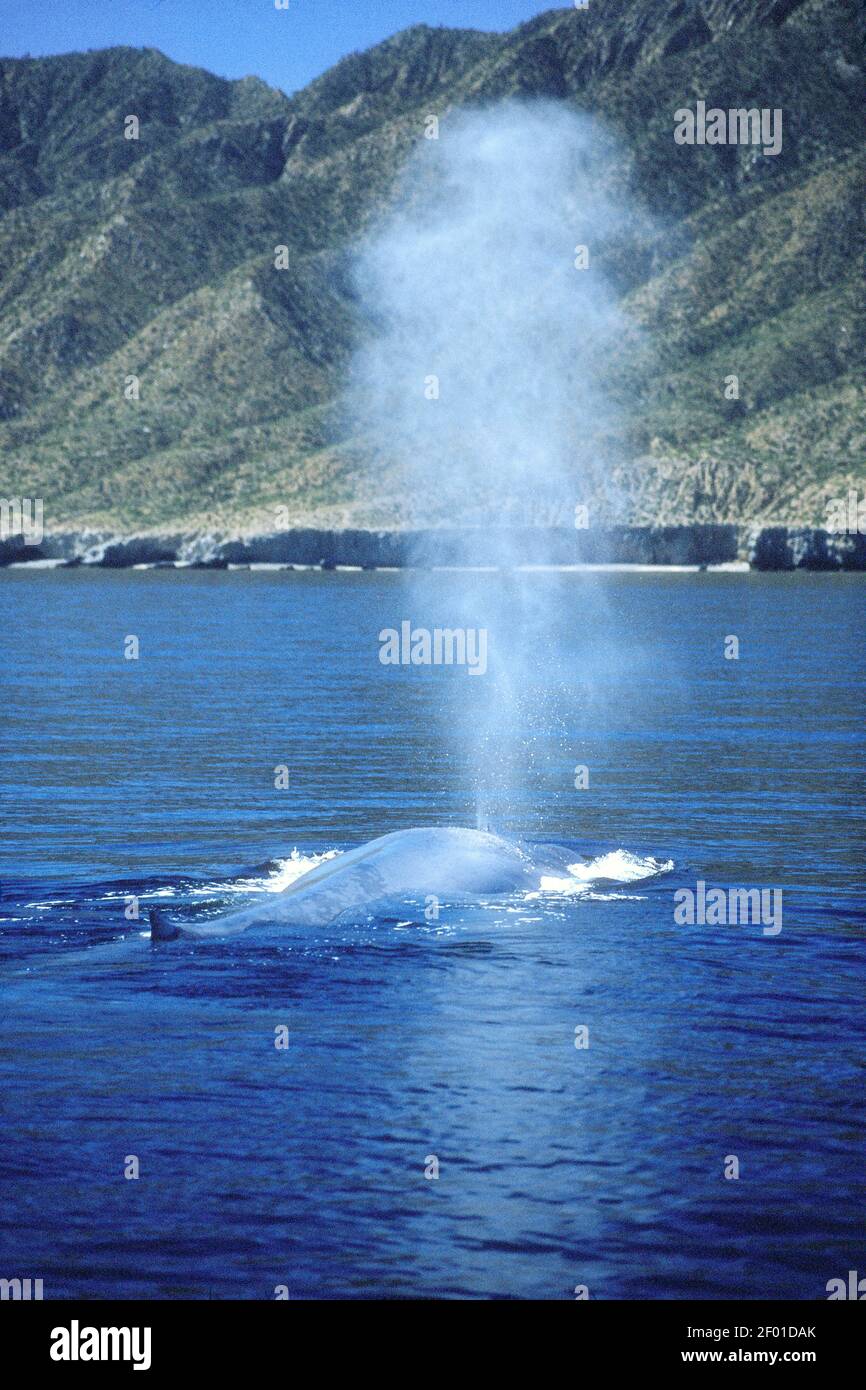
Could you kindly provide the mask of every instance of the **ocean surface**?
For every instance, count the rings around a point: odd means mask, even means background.
[[[378,573],[0,571],[0,790],[3,812],[0,932],[0,1277],[43,1278],[45,1298],[568,1298],[584,1285],[592,1298],[826,1298],[826,1281],[866,1267],[866,1010],[864,1006],[864,577],[859,575],[645,574],[476,575]],[[567,871],[518,894],[445,902],[433,921],[414,903],[397,915],[315,930],[282,927],[223,940],[150,942],[147,907],[211,913],[275,893],[325,857],[406,826],[482,824],[506,836],[566,847]],[[457,667],[382,666],[378,633],[403,621],[450,626],[472,614],[474,598],[513,584],[518,616],[539,615],[538,646],[501,625],[490,645],[515,643],[509,726],[501,738],[487,727],[487,679]],[[780,892],[781,931],[757,921],[686,925],[675,920],[676,893],[699,884]],[[550,656],[551,613],[560,646]]]

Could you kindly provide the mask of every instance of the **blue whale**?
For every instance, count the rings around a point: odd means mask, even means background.
[[[230,936],[261,923],[321,927],[339,920],[348,924],[367,915],[376,903],[410,898],[500,894],[537,886],[542,872],[525,846],[484,831],[442,827],[409,829],[387,834],[325,862],[304,874],[281,893],[264,895],[264,900],[215,920],[200,923],[174,921],[161,909],[150,909],[151,939],[158,941],[182,937],[205,938]],[[561,863],[568,853],[548,846],[548,852]]]

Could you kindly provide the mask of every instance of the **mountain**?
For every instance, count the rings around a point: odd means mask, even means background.
[[[291,98],[250,77],[233,82],[172,62],[157,51],[122,48],[39,59],[0,59],[0,495],[45,498],[46,526],[272,528],[276,506],[297,525],[396,525],[444,519],[410,512],[388,444],[354,435],[340,406],[348,362],[365,329],[350,273],[353,246],[393,197],[398,173],[423,134],[426,117],[510,97],[552,97],[600,116],[619,138],[616,177],[640,211],[632,242],[609,249],[607,269],[648,347],[627,363],[611,363],[611,387],[622,406],[622,427],[603,463],[620,501],[616,520],[659,524],[698,521],[822,524],[828,499],[862,485],[866,450],[866,218],[866,19],[858,0],[592,0],[587,9],[555,9],[504,35],[417,26],[339,64]],[[783,153],[769,158],[745,145],[682,147],[673,140],[673,112],[708,105],[783,109]],[[733,372],[740,379],[740,399],[725,400],[723,382]],[[289,270],[274,273],[276,246],[287,246]],[[139,139],[124,138],[130,114],[139,118]]]

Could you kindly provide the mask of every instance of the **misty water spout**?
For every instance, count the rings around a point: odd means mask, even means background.
[[[550,731],[550,691],[563,682],[557,655],[564,613],[560,597],[536,576],[513,572],[523,559],[513,527],[574,525],[576,515],[593,520],[586,500],[604,490],[617,414],[608,389],[612,361],[629,329],[604,268],[605,252],[623,235],[630,215],[615,187],[612,137],[593,120],[556,102],[509,103],[451,115],[441,121],[439,140],[421,140],[402,181],[395,207],[370,234],[356,262],[355,278],[371,331],[354,364],[350,405],[354,429],[374,459],[370,488],[395,477],[406,524],[500,527],[503,574],[450,576],[447,597],[421,581],[418,601],[443,607],[431,619],[443,627],[462,625],[490,631],[488,673],[464,703],[454,735],[473,745],[471,779],[478,793],[478,823],[484,824],[523,775],[532,731]]]

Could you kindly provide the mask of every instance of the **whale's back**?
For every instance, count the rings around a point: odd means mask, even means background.
[[[486,832],[452,827],[412,828],[387,834],[321,864],[298,879],[282,893],[218,920],[201,924],[172,922],[160,910],[151,913],[153,939],[167,939],[173,935],[212,936],[233,934],[259,922],[278,922],[298,926],[324,926],[351,913],[362,915],[376,901],[405,897],[448,897],[510,892],[538,881],[530,856],[518,845]]]
[[[333,859],[302,876],[275,901],[261,905],[264,915],[297,924],[324,925],[356,907],[362,908],[379,899],[509,892],[533,881],[531,860],[520,848],[496,836],[473,830],[439,827],[410,829],[387,834]]]

